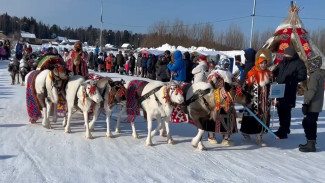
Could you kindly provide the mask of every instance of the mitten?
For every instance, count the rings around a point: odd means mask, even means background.
[[[308,110],[308,104],[303,104],[302,107],[302,112],[305,116],[307,114]]]

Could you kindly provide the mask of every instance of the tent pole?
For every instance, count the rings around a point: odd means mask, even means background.
[[[254,0],[253,10],[253,14],[251,15],[252,17],[251,34],[250,37],[250,49],[252,46],[253,33],[254,27],[254,20],[255,14],[256,4],[256,0]]]

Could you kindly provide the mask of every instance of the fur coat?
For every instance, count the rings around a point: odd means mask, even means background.
[[[251,94],[252,98],[251,97],[251,102],[248,106],[253,113],[262,121],[269,127],[270,121],[270,117],[271,101],[269,98],[271,81],[273,80],[273,76],[272,72],[267,69],[265,70],[261,70],[256,66],[254,66],[251,71],[247,74],[246,83],[244,89]],[[248,115],[249,114],[244,114],[241,127],[241,132],[248,134],[262,134],[266,132],[266,131],[253,117]]]
[[[76,75],[80,75],[84,76],[88,75],[88,69],[87,64],[86,62],[87,58],[86,54],[82,52],[80,53],[74,50],[72,50],[69,54],[67,61],[67,65],[68,69]],[[75,65],[76,63],[77,65],[77,66]]]
[[[200,61],[198,65],[192,70],[192,74],[194,75],[194,83],[201,82],[205,82],[207,79],[205,72],[207,69],[207,63],[204,61]]]

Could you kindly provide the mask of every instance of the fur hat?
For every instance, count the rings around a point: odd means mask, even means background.
[[[314,71],[322,66],[322,57],[320,56],[316,56],[308,60],[308,68],[310,73],[314,72]]]
[[[82,43],[80,41],[76,41],[78,42],[75,42],[74,47],[76,50],[78,48],[82,50]]]
[[[256,53],[255,60],[255,65],[257,65],[263,61],[263,60],[267,60],[268,64],[269,65],[272,61],[272,56],[270,50],[269,50],[266,48],[262,48]],[[263,59],[260,59],[261,58]]]

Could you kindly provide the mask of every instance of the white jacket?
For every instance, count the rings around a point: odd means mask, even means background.
[[[198,65],[192,70],[192,74],[194,75],[194,82],[192,83],[202,82],[206,82],[207,78],[205,72],[207,68],[207,63],[204,61],[200,61]]]

